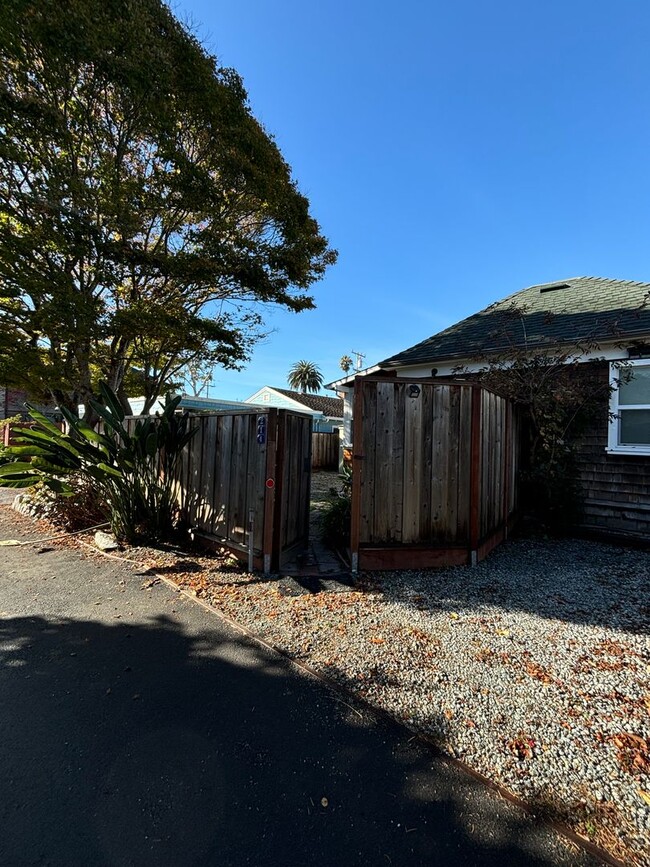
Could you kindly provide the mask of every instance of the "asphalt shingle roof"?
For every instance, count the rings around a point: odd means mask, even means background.
[[[519,291],[380,363],[379,367],[392,367],[466,358],[476,358],[526,349],[540,349],[548,347],[607,343],[650,336],[650,284],[596,277],[579,277],[548,284],[535,285]]]
[[[343,418],[343,400],[338,398],[334,398],[313,394],[308,394],[274,387],[274,390],[302,404],[312,410],[322,412],[325,417],[332,418]]]

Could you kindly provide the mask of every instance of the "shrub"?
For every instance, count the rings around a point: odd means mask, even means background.
[[[56,495],[44,485],[38,499],[43,503],[43,516],[56,525],[67,531],[73,532],[108,521],[110,517],[110,512],[105,501],[93,481],[81,474],[68,480],[74,492],[67,496]]]
[[[324,510],[321,520],[322,537],[325,544],[332,548],[339,549],[349,547],[350,540],[352,472],[349,468],[345,467],[341,475],[342,485],[340,490],[334,490],[335,497]]]
[[[24,429],[16,439],[17,444],[4,451],[12,461],[0,466],[0,486],[19,488],[30,487],[40,482],[56,494],[71,497],[78,491],[74,481],[83,478],[97,496],[99,502],[106,504],[112,529],[117,537],[129,542],[165,539],[173,529],[176,512],[174,489],[177,465],[182,451],[193,435],[187,413],[181,416],[175,413],[181,398],[167,399],[162,415],[158,418],[137,419],[131,432],[125,422],[125,415],[116,395],[104,383],[99,387],[105,403],[91,401],[92,407],[103,422],[103,431],[95,430],[67,410],[62,410],[71,431],[65,434],[41,413],[30,407],[29,413],[35,424],[34,430]]]

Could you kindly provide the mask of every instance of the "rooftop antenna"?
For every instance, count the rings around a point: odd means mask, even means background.
[[[363,360],[366,356],[362,353],[354,350],[351,351],[355,357],[355,367],[356,371],[360,371],[363,366]]]

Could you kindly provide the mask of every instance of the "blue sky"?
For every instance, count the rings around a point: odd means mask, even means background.
[[[339,261],[313,289],[317,309],[297,315],[274,311],[267,319],[274,331],[242,373],[217,370],[211,396],[242,400],[264,384],[286,387],[286,373],[293,362],[303,358],[319,364],[327,382],[340,376],[339,357],[358,349],[371,364],[407,347],[500,298],[526,286],[584,274],[650,282],[650,5],[646,0],[545,0],[541,2],[466,0],[392,3],[330,0],[320,3],[291,0],[181,0],[172,7],[223,65],[235,67],[243,77],[255,115],[274,136],[324,232],[339,251]]]

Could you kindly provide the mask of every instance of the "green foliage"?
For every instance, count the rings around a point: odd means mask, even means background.
[[[340,489],[332,489],[335,496],[323,512],[321,520],[322,537],[325,544],[334,549],[344,549],[349,547],[350,541],[352,471],[345,466],[341,475],[342,485]]]
[[[596,420],[606,423],[611,386],[596,377],[590,376],[588,366],[578,360],[587,350],[594,350],[595,344],[539,353],[518,350],[489,363],[480,373],[481,380],[502,395],[513,400],[521,413],[524,426],[524,439],[520,480],[525,512],[547,530],[556,533],[566,532],[578,521],[582,507],[582,494],[576,463],[576,449],[580,435]]]
[[[92,400],[92,409],[101,418],[103,430],[96,430],[67,410],[63,410],[71,432],[65,433],[35,409],[30,408],[30,415],[35,423],[34,429],[24,429],[16,439],[18,444],[5,450],[13,461],[0,466],[0,486],[18,488],[30,487],[40,482],[58,495],[73,496],[76,491],[74,480],[78,476],[88,481],[108,507],[112,529],[117,537],[131,543],[139,539],[164,540],[173,529],[175,511],[174,482],[181,451],[193,435],[187,413],[181,416],[175,413],[181,398],[167,399],[162,416],[136,419],[130,431],[123,410],[114,392],[103,383],[100,389],[104,404]]]
[[[287,381],[291,388],[305,393],[309,392],[316,393],[321,389],[323,382],[323,377],[321,372],[317,365],[312,362],[301,360],[293,364],[290,369]]]
[[[84,475],[70,477],[68,481],[73,491],[69,496],[61,496],[57,495],[44,485],[38,490],[37,501],[41,508],[42,516],[54,525],[59,526],[66,531],[72,532],[103,523],[110,520],[110,511],[100,491],[92,479]]]
[[[270,303],[295,311],[314,307],[307,290],[337,258],[309,211],[309,201],[299,193],[278,147],[252,115],[241,79],[233,70],[221,68],[161,0],[5,0],[0,19],[0,131],[0,381],[26,388],[35,398],[50,397],[73,412],[97,393],[99,381],[106,381],[124,404],[130,371],[137,370],[137,388],[153,401],[175,378],[180,367],[197,357],[225,366],[241,366],[262,333],[261,311]]]
[[[343,372],[347,374],[352,369],[353,365],[353,359],[349,355],[345,354],[339,359],[339,365]]]

